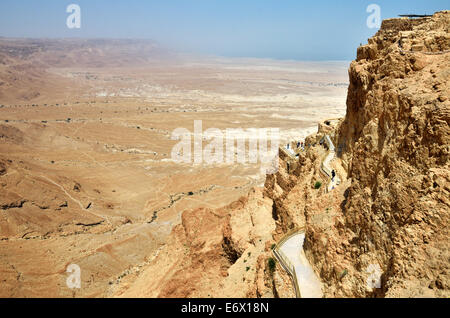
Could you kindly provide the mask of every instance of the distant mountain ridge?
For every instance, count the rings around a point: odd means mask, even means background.
[[[23,102],[34,101],[53,88],[62,90],[66,87],[81,85],[78,82],[49,73],[49,68],[93,68],[138,67],[150,63],[159,63],[176,59],[176,55],[161,47],[154,42],[149,40],[101,39],[34,39],[0,38],[0,102],[10,101]]]
[[[149,40],[115,39],[32,39],[0,38],[0,58],[19,59],[25,61],[39,62],[48,67],[73,67],[78,65],[84,67],[97,67],[112,66],[135,65],[139,63],[144,63],[156,59],[165,59],[169,57],[173,57],[168,50],[163,49],[153,41]]]

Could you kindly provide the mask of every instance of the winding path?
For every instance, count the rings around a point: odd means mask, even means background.
[[[330,164],[336,158],[335,147],[328,134],[324,138],[324,142],[328,144],[329,152],[327,156],[321,165],[321,170],[329,179],[330,177],[330,181],[327,187],[327,192],[331,191],[337,186],[341,183],[341,181],[337,174],[336,174],[334,178],[332,177],[332,173],[333,169]]]
[[[296,295],[297,298],[322,298],[322,294],[321,283],[308,261],[304,252],[303,248],[305,236],[304,231],[298,231],[288,235],[280,241],[273,251],[275,256],[285,271],[290,275],[293,282]]]
[[[299,288],[302,298],[321,298],[322,296],[321,284],[305,255],[303,248],[305,237],[304,232],[299,232],[288,238],[280,248],[280,249],[289,260],[294,267]]]
[[[303,249],[305,237],[304,230],[298,230],[287,234],[284,238],[280,240],[273,250],[274,255],[280,263],[283,268],[290,276],[293,281],[295,291],[297,298],[322,298],[323,296],[321,283],[306,257]],[[330,180],[327,189],[328,193],[342,182],[336,173],[333,179],[332,174],[333,169],[330,164],[336,158],[335,147],[329,135],[325,135],[324,140],[328,147],[329,152],[321,165],[321,170]]]
[[[105,219],[109,224],[109,225],[113,225],[112,224],[109,219],[108,216],[102,216],[91,211],[87,211],[87,207],[86,209],[81,202],[69,194],[63,186],[57,183],[51,179],[43,175],[39,176],[44,179],[61,189],[65,194],[68,197],[74,202],[76,203],[80,206],[81,210],[85,211],[91,214],[96,216],[101,219]]]

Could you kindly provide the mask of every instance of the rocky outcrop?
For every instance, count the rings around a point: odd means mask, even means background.
[[[336,130],[341,159],[348,163],[349,185],[341,198],[336,194],[335,214],[333,223],[328,227],[310,221],[307,227],[307,252],[327,286],[326,296],[386,297],[437,296],[448,297],[450,285],[448,260],[450,256],[448,248],[450,203],[449,186],[450,103],[448,99],[450,67],[450,38],[449,34],[450,11],[437,13],[431,18],[414,20],[394,19],[384,21],[380,30],[366,45],[359,48],[357,59],[352,62],[349,70],[350,82],[348,94],[346,118]],[[378,282],[374,286],[372,279]]]
[[[324,283],[324,297],[449,297],[448,234],[450,203],[449,197],[450,171],[449,167],[450,121],[449,87],[448,80],[450,71],[449,38],[450,12],[440,12],[427,19],[393,19],[384,21],[381,29],[367,44],[358,49],[358,56],[349,69],[350,82],[345,119],[327,121],[319,125],[318,133],[310,136],[305,140],[306,148],[295,158],[284,152],[280,151],[280,168],[276,174],[267,176],[264,190],[253,189],[248,195],[222,209],[200,209],[184,211],[180,225],[175,227],[168,241],[141,271],[112,287],[112,294],[116,296],[159,297],[295,297],[289,278],[279,265],[274,269],[267,265],[274,243],[293,228],[305,228],[305,253]],[[330,178],[320,169],[329,152],[320,142],[327,135],[336,147],[336,159],[329,163],[343,182],[332,191],[325,191]]]
[[[275,222],[272,218],[272,199],[264,198],[261,190],[255,189],[246,196],[224,208],[214,210],[202,208],[183,212],[181,224],[174,228],[167,243],[140,273],[123,281],[119,285],[114,287],[114,295],[125,297],[272,297],[280,296],[293,297],[290,280],[280,267],[273,272],[268,268],[268,260],[271,256],[271,247],[274,243],[272,233],[275,229]]]

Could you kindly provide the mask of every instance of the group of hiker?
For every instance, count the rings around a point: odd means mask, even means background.
[[[295,157],[299,157],[299,156],[298,152],[296,155],[295,153],[291,145],[291,143],[287,143],[285,147],[285,149],[289,152],[294,155],[295,154]],[[297,150],[300,149],[305,150],[305,143],[302,141],[297,141],[296,146]],[[331,175],[331,179],[333,182],[336,176],[336,171],[334,170],[332,170]],[[325,138],[323,138],[320,142],[320,143],[322,146],[325,142]],[[290,169],[290,165],[288,162],[287,167],[288,172]]]
[[[305,143],[302,141],[297,141],[296,145],[296,149],[294,151],[295,146],[293,147],[290,142],[285,145],[285,150],[289,153],[294,157],[298,158],[300,155],[298,152],[298,150],[304,151],[305,149]],[[291,164],[289,163],[287,163],[287,169],[288,173],[290,172],[291,168]]]
[[[305,150],[305,143],[301,141],[298,141],[296,145],[297,150],[301,148],[303,150]],[[288,143],[285,148],[287,149],[285,150],[291,150],[292,148],[291,149],[291,145],[292,144]]]

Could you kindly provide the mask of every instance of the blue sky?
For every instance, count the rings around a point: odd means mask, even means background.
[[[15,37],[53,38],[58,37],[105,38],[143,38],[156,40],[164,46],[181,51],[235,57],[251,57],[304,60],[350,60],[355,57],[357,45],[365,43],[377,30],[367,28],[366,21],[370,13],[366,13],[367,6],[373,3],[380,5],[382,19],[393,17],[403,13],[430,14],[440,10],[450,9],[449,0],[347,0],[343,1],[317,0],[116,0],[0,0],[0,36]],[[71,2],[81,6],[81,29],[68,29],[66,25],[67,16],[66,8]]]

